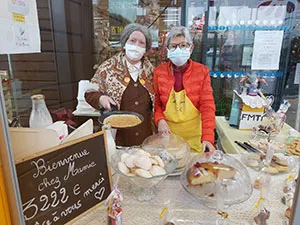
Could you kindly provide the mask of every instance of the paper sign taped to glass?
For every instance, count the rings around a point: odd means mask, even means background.
[[[0,54],[13,54],[30,53],[34,53],[41,52],[41,45],[39,23],[38,18],[36,1],[30,0],[23,0],[13,1],[1,1],[0,14],[1,15],[0,22]]]

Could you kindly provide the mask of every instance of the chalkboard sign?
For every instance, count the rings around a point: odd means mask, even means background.
[[[107,161],[107,152],[105,146],[105,140],[103,131],[63,145],[57,148],[51,149],[47,152],[38,156],[24,161],[16,165],[19,184],[25,221],[27,225],[40,225],[63,224],[71,220],[92,207],[100,203],[107,198],[111,191],[111,179],[110,170]]]

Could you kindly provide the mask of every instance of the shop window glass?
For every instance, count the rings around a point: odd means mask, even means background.
[[[279,1],[275,0],[271,1],[199,1],[187,0],[186,5],[189,10],[186,10],[186,26],[190,25],[191,32],[194,33],[191,19],[196,16],[204,18],[204,33],[202,37],[198,38],[199,42],[194,45],[199,46],[198,51],[193,53],[193,59],[207,65],[211,72],[212,82],[217,109],[217,115],[229,115],[233,95],[232,90],[237,88],[242,77],[251,72],[255,72],[267,79],[268,85],[263,87],[263,92],[267,95],[274,95],[276,100],[275,109],[279,106],[280,102],[285,95],[291,95],[295,98],[297,95],[293,84],[289,86],[290,81],[294,76],[291,72],[290,67],[287,66],[290,59],[290,52],[289,48],[293,31],[299,18],[296,12],[299,10],[298,1]],[[272,69],[268,70],[251,70],[253,48],[255,37],[255,30],[268,30],[266,31],[281,30],[284,32],[280,54],[279,68],[276,70]],[[195,11],[199,14],[195,16]],[[291,123],[292,127],[295,124]]]
[[[297,112],[299,84],[295,84],[296,67],[300,60],[300,38],[299,34],[300,8],[299,0],[185,0],[67,0],[63,1],[53,0],[38,0],[37,4],[41,42],[41,53],[27,54],[0,55],[0,79],[2,83],[6,112],[10,125],[20,125],[28,128],[32,103],[30,97],[35,94],[44,94],[47,106],[51,112],[63,108],[73,111],[77,104],[78,84],[79,80],[90,80],[100,64],[120,50],[119,38],[125,26],[130,23],[135,22],[148,26],[151,30],[153,41],[152,49],[148,54],[152,64],[156,66],[167,61],[164,41],[168,31],[174,26],[182,25],[188,27],[192,36],[194,44],[193,60],[207,65],[210,72],[218,116],[229,116],[232,102],[232,90],[238,86],[242,77],[251,72],[252,58],[256,30],[278,30],[283,31],[283,38],[278,69],[254,71],[266,79],[268,86],[264,86],[263,92],[267,95],[274,95],[276,100],[275,110],[283,98],[288,98],[293,106],[288,112],[287,122],[294,127],[297,114],[299,120],[299,111]]]
[[[237,87],[242,76],[251,71],[252,55],[256,30],[283,30],[284,33],[278,70],[262,70],[256,71],[267,80],[269,86],[264,86],[264,93],[275,95],[277,107],[284,96],[296,97],[298,93],[298,86],[294,84],[295,70],[295,58],[292,53],[291,44],[297,40],[294,30],[299,20],[299,4],[296,0],[248,1],[181,0],[87,0],[81,1],[69,0],[58,3],[51,0],[37,1],[42,50],[41,54],[30,54],[0,55],[0,69],[9,75],[9,91],[11,100],[8,104],[10,117],[19,117],[22,126],[28,126],[31,103],[30,96],[37,93],[45,93],[46,103],[50,110],[61,108],[75,109],[77,102],[78,84],[80,80],[91,78],[100,64],[120,50],[119,37],[127,23],[137,22],[150,27],[153,39],[153,48],[148,54],[152,64],[156,66],[167,61],[165,49],[163,43],[166,35],[172,26],[184,25],[189,28],[195,45],[192,59],[208,66],[211,72],[211,76],[217,108],[217,115],[229,115],[231,106],[232,90]],[[293,67],[290,60],[293,60]]]

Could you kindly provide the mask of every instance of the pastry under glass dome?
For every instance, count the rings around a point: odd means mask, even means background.
[[[181,183],[185,190],[197,199],[204,205],[210,208],[219,208],[220,200],[220,195],[222,198],[222,202],[223,208],[246,201],[252,195],[252,188],[250,176],[245,166],[241,162],[229,155],[217,150],[209,158],[202,155],[197,155],[192,158],[181,175]],[[221,192],[217,190],[222,190],[222,194]]]

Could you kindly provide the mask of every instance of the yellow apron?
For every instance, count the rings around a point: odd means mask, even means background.
[[[189,144],[192,151],[202,152],[202,146],[201,142],[202,130],[201,114],[191,101],[186,95],[185,89],[179,92],[172,90],[169,97],[164,113],[167,122],[172,132],[176,135],[180,136],[186,140]]]

